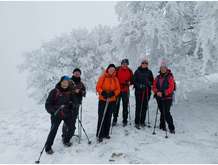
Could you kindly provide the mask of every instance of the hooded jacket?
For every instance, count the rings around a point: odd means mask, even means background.
[[[118,96],[120,92],[120,88],[119,81],[116,76],[116,72],[114,72],[111,76],[108,72],[108,70],[106,70],[100,77],[98,80],[96,87],[96,90],[99,95],[99,100],[106,101],[106,99],[101,95],[102,91],[110,92],[114,91],[113,92],[116,94],[110,98],[109,101],[109,102],[116,101],[116,97]]]

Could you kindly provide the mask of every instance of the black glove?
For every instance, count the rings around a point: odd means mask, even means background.
[[[108,96],[109,98],[115,96],[115,95],[114,91],[112,91],[108,93]]]
[[[106,91],[102,91],[101,94],[104,98],[105,99],[109,98],[108,97],[108,93]]]
[[[68,107],[70,110],[73,109],[74,105],[72,101],[70,101],[68,105]]]

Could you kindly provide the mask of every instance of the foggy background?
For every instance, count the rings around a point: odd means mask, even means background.
[[[114,26],[117,24],[117,18],[114,9],[116,2],[0,2],[0,76],[0,109],[19,108],[26,104],[29,100],[27,96],[26,81],[25,75],[19,73],[17,67],[23,60],[22,53],[38,48],[42,43],[51,39],[63,33],[68,33],[74,28],[78,28],[85,27],[90,29],[99,24]]]

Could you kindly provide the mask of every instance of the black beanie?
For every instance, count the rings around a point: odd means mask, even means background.
[[[121,64],[127,63],[125,64],[129,65],[129,60],[128,59],[123,59],[121,62]]]
[[[79,71],[81,75],[81,70],[79,68],[75,68],[73,71],[73,73],[78,71],[78,73]]]
[[[109,64],[107,68],[107,71],[110,67],[114,67],[116,70],[116,66],[113,64]]]

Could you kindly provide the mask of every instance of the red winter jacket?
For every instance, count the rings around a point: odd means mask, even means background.
[[[163,96],[163,99],[172,99],[172,97],[174,90],[175,86],[174,88],[174,80],[173,76],[169,73],[169,70],[167,73],[163,75],[159,74],[155,79],[153,83],[153,85],[152,89],[155,95],[158,93],[156,92],[162,92]]]
[[[132,83],[132,81],[133,73],[131,69],[127,67],[128,68],[118,67],[117,70],[117,77],[119,81],[121,90],[121,92],[128,92],[129,90],[129,85],[133,84]]]

